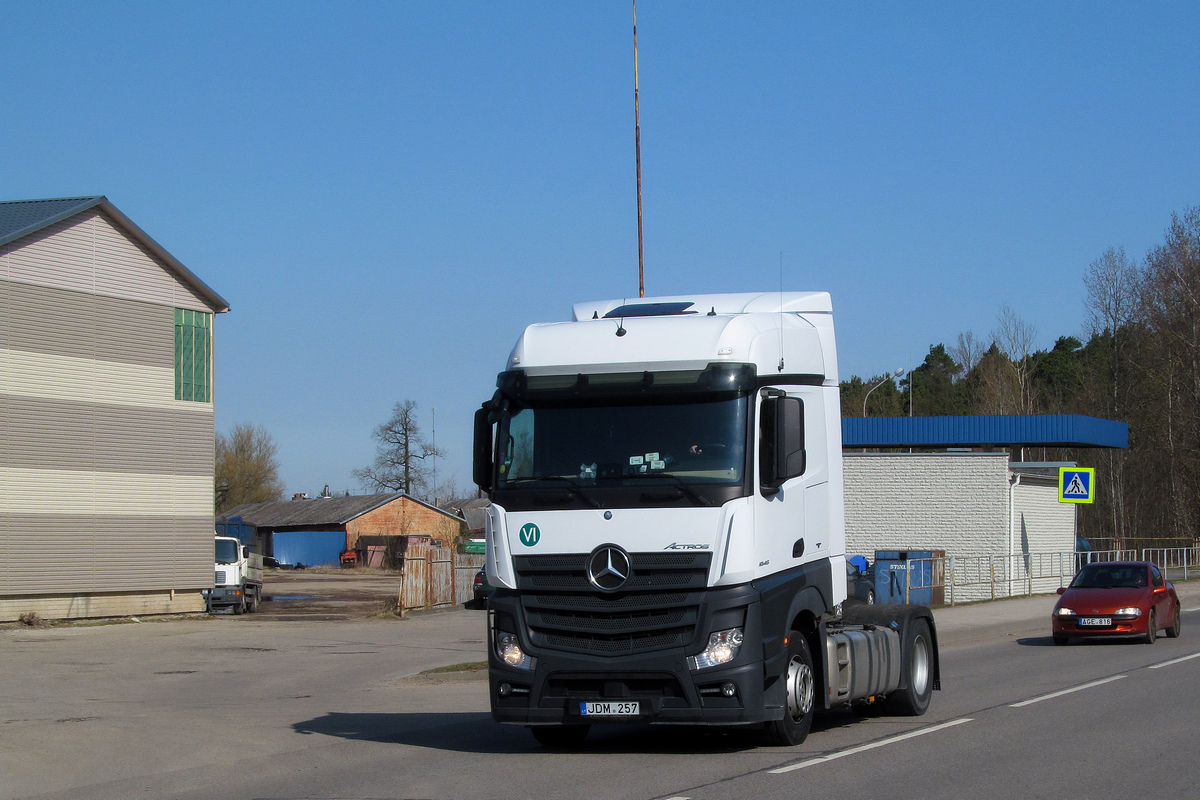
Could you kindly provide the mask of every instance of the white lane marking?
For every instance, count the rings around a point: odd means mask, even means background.
[[[841,758],[933,732],[972,721],[970,718],[961,718],[926,728],[912,731],[882,740],[819,757],[795,764],[767,771],[772,774],[780,774]]]
[[[1195,607],[1183,609],[1184,612],[1189,612],[1200,611],[1200,606],[1196,606],[1198,607]]]
[[[1010,705],[1009,707],[1018,708],[1030,705],[1039,702],[1086,689],[1101,685],[1128,677],[1125,675],[1118,675],[1056,692],[1044,695]]]
[[[1181,662],[1200,657],[1200,652],[1189,655],[1180,657],[1172,660],[1149,666],[1148,669],[1156,669],[1176,664]]]
[[[673,797],[663,799],[665,800],[690,800],[690,798],[685,796],[675,796]]]

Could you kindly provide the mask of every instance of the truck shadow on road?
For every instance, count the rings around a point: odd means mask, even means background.
[[[292,724],[293,729],[300,734],[318,734],[346,739],[397,744],[474,754],[503,754],[544,751],[528,731],[519,726],[497,724],[488,713],[333,713]],[[714,729],[703,727],[634,725],[596,725],[584,744],[573,751],[594,754],[715,754],[754,750],[759,746],[755,731]],[[854,724],[861,718],[848,712],[817,715],[812,728],[813,733]]]

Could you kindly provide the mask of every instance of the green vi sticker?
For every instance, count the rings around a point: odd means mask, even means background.
[[[540,539],[540,531],[537,525],[533,523],[527,523],[520,528],[519,537],[522,544],[531,547],[537,544]]]

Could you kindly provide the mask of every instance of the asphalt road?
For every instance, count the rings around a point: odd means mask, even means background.
[[[484,659],[484,612],[454,611],[401,621],[233,616],[131,624],[0,631],[0,798],[631,798],[1005,798],[1192,798],[1200,796],[1200,697],[1200,584],[1178,585],[1186,611],[1182,638],[1154,644],[1080,643],[1053,648],[1048,635],[1049,596],[938,610],[944,684],[925,718],[862,718],[846,711],[819,717],[807,742],[795,748],[759,748],[743,735],[679,728],[596,728],[584,747],[572,753],[547,753],[523,729],[497,725],[489,717],[485,682],[469,674],[455,678],[414,677],[424,669]]]

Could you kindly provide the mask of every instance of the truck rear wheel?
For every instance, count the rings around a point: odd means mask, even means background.
[[[931,699],[933,670],[932,639],[928,621],[919,617],[904,629],[902,644],[902,672],[901,679],[904,686],[888,696],[884,702],[888,714],[900,716],[921,716],[927,711]]]
[[[782,679],[786,685],[786,705],[783,719],[769,721],[764,725],[763,739],[766,744],[774,746],[792,746],[802,743],[808,735],[814,716],[815,678],[811,653],[807,640],[800,632],[791,631],[788,647],[788,663]]]
[[[259,596],[260,590],[256,588],[252,593],[248,593],[247,598],[247,611],[251,613],[256,613],[259,609]]]

